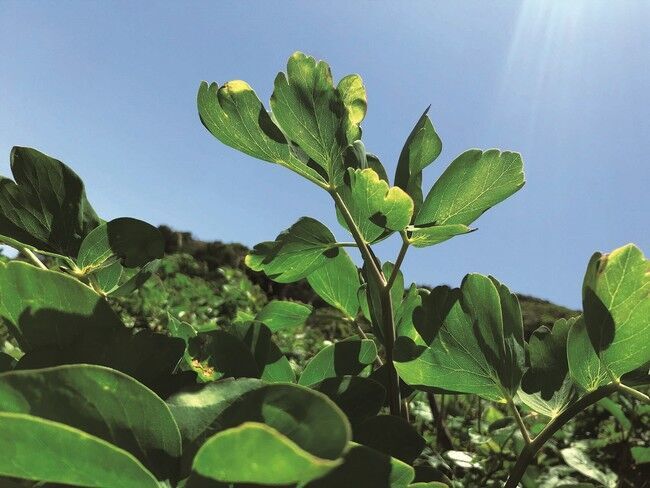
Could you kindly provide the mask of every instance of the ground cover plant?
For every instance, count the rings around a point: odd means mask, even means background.
[[[0,313],[13,345],[0,354],[0,475],[5,486],[62,485],[108,487],[214,486],[387,487],[498,486],[491,475],[506,472],[505,487],[514,487],[532,477],[561,480],[563,474],[535,472],[546,446],[555,447],[566,423],[596,403],[623,422],[630,400],[646,408],[650,345],[650,266],[640,250],[632,244],[590,258],[582,289],[583,314],[539,328],[525,341],[519,299],[494,277],[469,273],[458,288],[408,286],[400,269],[409,249],[434,245],[471,232],[476,218],[524,186],[523,163],[517,152],[468,150],[453,160],[425,196],[421,172],[439,157],[443,145],[425,111],[404,144],[392,181],[378,157],[365,150],[360,127],[367,110],[365,87],[358,75],[348,75],[334,85],[328,64],[296,52],[276,79],[269,113],[246,82],[201,83],[197,105],[202,123],[219,141],[257,158],[287,167],[330,195],[338,220],[353,240],[339,243],[328,228],[310,216],[299,219],[274,239],[255,246],[246,257],[247,266],[282,284],[305,279],[322,300],[334,307],[353,335],[327,345],[296,369],[276,341],[304,326],[313,309],[307,305],[287,300],[256,301],[256,289],[238,275],[224,275],[234,308],[229,310],[219,301],[198,304],[182,278],[173,281],[173,294],[157,299],[151,277],[161,265],[163,274],[193,263],[185,258],[163,261],[165,242],[158,229],[137,219],[121,218],[106,222],[93,211],[79,177],[63,163],[31,148],[13,148],[11,158],[12,179],[0,179],[0,241],[20,251],[29,261],[0,262]],[[466,398],[477,398],[480,412],[472,440],[494,454],[489,470],[467,476],[443,468],[439,448],[450,463],[471,473],[477,463],[470,454],[445,446],[443,409],[463,408]],[[578,445],[560,449],[563,460],[583,477],[608,487],[616,482],[611,473],[598,469]],[[124,320],[135,303],[118,299],[135,294],[171,305],[150,324]],[[436,420],[436,445],[421,434],[418,410],[425,399]],[[396,260],[381,262],[372,246],[392,236],[402,241]],[[632,456],[647,461],[647,446],[633,445]],[[192,280],[192,288],[209,295],[210,284]],[[221,309],[222,325],[207,320],[212,309]],[[363,260],[358,267],[345,249],[357,248]],[[588,486],[581,477],[564,485]]]

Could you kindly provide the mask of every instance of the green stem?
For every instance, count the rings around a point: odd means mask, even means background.
[[[22,251],[33,263],[35,265],[40,268],[44,270],[48,269],[40,260],[29,248],[23,246]]]
[[[527,445],[531,444],[532,440],[529,433],[527,428],[518,410],[512,399],[513,398],[508,397],[508,405],[522,434],[523,437],[526,444]]]
[[[503,488],[516,488],[525,473],[528,466],[543,446],[553,435],[579,412],[603,398],[618,390],[618,384],[614,383],[610,383],[591,392],[582,397],[574,403],[570,405],[556,417],[552,419],[538,435],[528,444],[522,450]]]
[[[650,397],[647,395],[635,389],[620,383],[615,383],[617,384],[617,388],[619,392],[627,394],[645,403],[650,403]]]
[[[388,388],[389,404],[391,415],[402,416],[399,382],[399,378],[393,360],[393,352],[395,341],[395,329],[393,315],[392,299],[390,289],[384,285],[381,296],[384,344],[386,355],[386,365],[388,372]]]
[[[403,242],[391,274],[386,285],[387,288],[390,289],[395,281],[398,275],[405,256],[407,251],[410,244],[403,231],[401,234]]]
[[[374,275],[374,277],[381,286],[385,286],[386,280],[382,273],[377,266],[372,254],[352,216],[344,201],[337,192],[334,190],[330,192],[332,196],[347,225],[349,230],[352,235],[365,263]]]

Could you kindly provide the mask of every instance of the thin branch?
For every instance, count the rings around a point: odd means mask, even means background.
[[[650,397],[647,395],[635,389],[620,383],[616,383],[617,385],[617,390],[622,393],[627,394],[645,403],[650,403]]]
[[[591,392],[582,397],[574,403],[570,405],[556,417],[552,419],[536,437],[528,444],[524,448],[519,455],[515,465],[512,470],[504,488],[516,488],[523,476],[529,464],[548,440],[561,428],[579,412],[603,398],[618,390],[618,384],[614,383],[610,383]]]
[[[531,444],[532,440],[529,433],[527,428],[517,408],[512,399],[509,396],[508,401],[508,405],[522,434],[523,437],[526,444],[527,445]]]
[[[386,288],[390,289],[395,281],[398,275],[403,261],[407,251],[410,244],[403,231],[401,234],[403,242],[401,247],[397,258],[392,272],[390,276],[386,285]]]
[[[28,248],[23,246],[22,251],[30,260],[31,260],[34,265],[44,270],[48,270],[48,269],[32,251]]]

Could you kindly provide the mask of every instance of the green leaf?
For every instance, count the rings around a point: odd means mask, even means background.
[[[329,229],[316,220],[308,217],[302,217],[293,225],[277,236],[275,241],[259,243],[245,258],[246,265],[255,271],[263,271],[268,277],[277,282],[286,283],[297,281],[306,277],[312,272],[325,264],[329,258],[337,255],[339,249],[335,246],[336,241]]]
[[[518,389],[524,366],[524,349],[522,320],[518,301],[515,295],[493,278],[471,273],[465,277],[459,290],[451,290],[447,287],[437,287],[429,294],[421,298],[422,304],[414,309],[412,316],[413,327],[402,326],[395,347],[395,365],[399,374],[408,384],[418,387],[434,387],[457,392],[473,393],[493,401],[504,402],[513,397]]]
[[[215,330],[208,332],[202,333],[188,340],[187,352],[192,359],[190,365],[202,381],[214,381],[222,378],[235,377],[233,378],[245,377],[260,378],[261,372],[248,346],[235,335],[222,330]]]
[[[416,214],[423,201],[422,186],[422,171],[438,157],[442,149],[442,143],[431,122],[427,115],[428,107],[422,115],[409,135],[401,152],[395,174],[395,185],[401,188],[409,194],[414,202]]]
[[[332,460],[338,459],[351,436],[349,424],[345,416],[335,404],[324,395],[304,387],[291,384],[266,384],[259,380],[244,379],[222,381],[207,384],[201,389],[194,389],[174,395],[167,401],[181,431],[184,441],[184,459],[190,459],[206,438],[223,430],[239,426],[246,422],[256,422],[266,424],[288,438],[302,449],[317,457]]]
[[[304,483],[323,476],[342,462],[338,460],[323,459],[313,455],[276,430],[262,423],[246,422],[239,426],[222,431],[208,439],[197,453],[193,463],[193,470],[202,476],[224,482],[278,484]]]
[[[67,425],[24,414],[0,412],[0,443],[3,447],[4,455],[0,457],[0,475],[32,480],[100,488],[111,486],[130,488],[161,488],[156,478],[131,454],[103,440]],[[70,469],[73,460],[74,469]]]
[[[260,378],[270,383],[283,382],[296,382],[295,374],[287,358],[273,341],[271,331],[266,325],[258,323],[244,323],[233,326],[233,332],[249,349],[254,358],[260,373]]]
[[[635,446],[631,448],[631,453],[634,460],[636,464],[641,464],[650,463],[650,447]]]
[[[350,168],[346,175],[345,185],[341,186],[338,191],[349,211],[364,240],[370,243],[383,236],[386,232],[404,230],[409,224],[413,214],[413,200],[400,187],[389,187],[388,183],[380,178],[378,174],[372,169],[354,169]],[[340,212],[337,212],[339,221],[344,227],[348,227]]]
[[[321,185],[325,184],[323,177],[311,167],[302,162],[293,152],[284,134],[276,125],[250,86],[245,81],[231,81],[220,87],[215,83],[202,82],[198,91],[197,102],[200,119],[207,130],[223,143],[256,158],[282,165],[315,183]]]
[[[353,80],[342,81],[341,92],[334,88],[331,72],[327,64],[297,51],[288,60],[286,76],[283,72],[277,75],[271,101],[273,114],[282,130],[290,140],[298,144],[307,156],[321,167],[330,182],[336,182],[342,177],[343,163],[343,153],[349,144],[360,137],[360,130],[356,121],[363,117],[357,103],[361,98],[357,81]]]
[[[369,417],[376,415],[384,404],[386,395],[386,390],[380,383],[371,379],[362,377],[348,375],[340,377],[328,378],[318,383],[311,385],[312,388],[328,396],[346,415],[353,426]]]
[[[290,330],[303,326],[312,311],[312,307],[301,303],[286,301],[272,300],[264,306],[260,312],[256,315],[255,320],[259,321],[266,325],[272,332],[276,332],[280,330]]]
[[[606,254],[595,253],[587,268],[583,285],[583,298],[584,320],[574,325],[569,334],[568,343],[568,356],[570,371],[577,383],[588,390],[621,378],[623,374],[633,371],[650,361],[650,347],[644,339],[650,331],[650,263],[636,246],[629,244]]]
[[[438,244],[450,239],[455,236],[470,233],[476,230],[463,224],[450,224],[446,225],[437,225],[409,226],[407,229],[407,235],[409,243],[415,247],[425,247]]]
[[[14,261],[0,266],[0,315],[4,318],[23,351],[28,352],[38,348],[64,347],[70,345],[79,337],[90,330],[94,332],[108,331],[123,327],[120,320],[105,300],[79,281],[70,276],[54,271],[43,270],[22,262]]]
[[[455,159],[443,173],[428,194],[415,219],[415,225],[429,224],[442,225],[458,224],[469,225],[488,209],[512,195],[524,185],[523,163],[520,154],[492,149],[485,152],[473,149],[465,152]]]
[[[0,411],[26,414],[65,424],[102,439],[133,454],[146,466],[163,479],[173,476],[174,459],[181,456],[181,437],[175,422],[166,404],[147,388],[120,372],[99,366],[85,365],[71,365],[39,370],[16,371],[0,375]]]
[[[312,385],[328,378],[349,375],[359,375],[371,365],[377,356],[377,349],[373,340],[352,338],[328,346],[317,353],[307,364],[299,380],[299,385]]]
[[[76,264],[83,270],[91,270],[102,266],[111,258],[117,258],[124,267],[131,268],[140,267],[155,259],[162,258],[164,253],[164,241],[161,233],[157,228],[145,222],[131,218],[118,218],[97,227],[90,232],[82,242]]]
[[[11,168],[15,181],[0,176],[0,234],[28,246],[32,246],[38,249],[72,257],[76,256],[82,240],[90,231],[101,223],[86,197],[83,182],[71,169],[61,162],[34,149],[22,147],[14,147],[11,152]]]
[[[598,468],[585,452],[577,448],[564,448],[560,452],[566,463],[574,469],[587,477],[596,481],[609,488],[615,488],[618,484],[618,476],[614,473],[608,470],[605,472]]]
[[[367,98],[366,91],[360,76],[356,74],[352,74],[346,76],[338,82],[337,89],[346,108],[350,122],[350,127],[352,130],[348,136],[349,139],[354,140],[359,138],[359,134],[356,132],[358,125],[362,122],[365,117],[367,109]]]
[[[336,255],[327,259],[325,263],[307,276],[308,283],[315,292],[326,302],[344,313],[349,319],[353,319],[357,316],[359,309],[358,289],[361,285],[357,267],[343,248],[336,249]]]
[[[98,277],[99,283],[103,290],[108,293],[113,297],[123,297],[132,293],[141,287],[150,277],[154,275],[160,266],[161,260],[155,260],[148,263],[130,277],[123,283],[116,287],[110,288],[110,286],[103,287],[109,285],[112,280],[108,280],[107,277]],[[100,272],[104,272],[111,267],[102,269]]]
[[[406,463],[386,455],[371,448],[351,442],[344,456],[343,464],[329,473],[325,476],[306,485],[306,488],[332,488],[336,487],[345,488],[406,488],[415,476],[414,469]]]
[[[378,415],[367,419],[359,425],[354,427],[354,441],[398,459],[408,464],[412,463],[422,451],[426,444],[425,440],[408,421],[400,417],[389,415]]]
[[[530,367],[522,378],[521,389],[518,394],[521,400],[532,409],[542,414],[552,418],[560,414],[569,403],[574,399],[575,391],[572,379],[568,375],[567,346],[567,339],[570,329],[578,319],[576,318],[567,320],[563,318],[556,321],[551,330],[543,326],[534,331],[529,341],[528,346],[530,361]]]

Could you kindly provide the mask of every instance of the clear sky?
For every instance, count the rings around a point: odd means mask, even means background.
[[[267,103],[277,71],[284,70],[288,56],[296,49],[329,61],[336,79],[354,71],[364,77],[370,106],[363,125],[365,146],[380,157],[392,175],[403,142],[422,111],[431,103],[430,116],[444,143],[442,156],[425,172],[425,193],[448,163],[464,149],[497,147],[522,152],[527,180],[524,189],[477,220],[479,231],[424,250],[411,249],[405,265],[406,278],[420,283],[457,285],[467,271],[494,275],[513,289],[579,308],[582,273],[591,254],[634,242],[650,253],[649,203],[650,165],[650,2],[581,0],[533,1],[394,1],[44,2],[0,0],[0,171],[7,176],[10,146],[29,145],[65,161],[85,179],[90,200],[103,218],[130,216],[192,232],[199,238],[241,242],[249,246],[271,238],[305,214],[322,220],[344,240],[349,240],[338,227],[327,195],[284,168],[249,158],[219,143],[201,126],[194,103],[199,81],[247,80]],[[381,257],[394,259],[398,243],[380,246]]]

